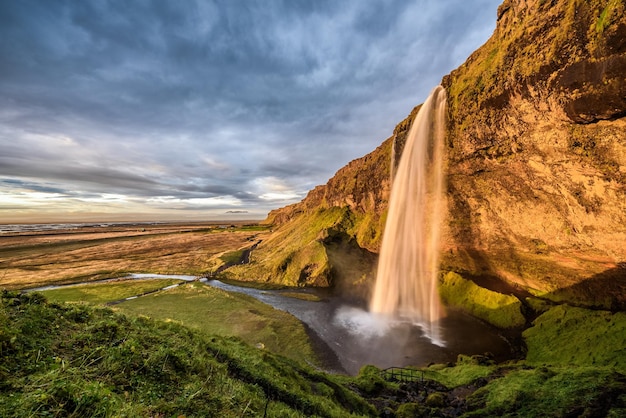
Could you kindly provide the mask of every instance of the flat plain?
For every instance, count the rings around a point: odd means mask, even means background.
[[[264,227],[245,223],[221,224],[180,224],[124,225],[57,230],[53,231],[0,234],[0,288],[10,289],[23,289],[55,284],[65,284],[120,277],[130,273],[178,274],[201,275],[212,271],[222,263],[220,255],[249,246],[257,239],[261,239],[266,231]]]

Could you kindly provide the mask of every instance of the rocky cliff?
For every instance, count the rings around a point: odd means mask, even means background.
[[[507,0],[498,9],[497,27],[493,36],[460,67],[444,78],[443,85],[449,93],[449,130],[448,167],[449,223],[445,243],[445,262],[448,268],[480,275],[493,275],[535,292],[561,298],[592,299],[591,303],[604,304],[601,300],[608,291],[618,296],[620,305],[624,303],[626,271],[622,262],[626,261],[626,105],[626,15],[623,1],[577,1]]]
[[[460,272],[485,283],[506,282],[537,295],[587,304],[623,308],[626,303],[626,67],[626,13],[624,0],[506,0],[497,10],[497,27],[492,37],[461,66],[441,81],[448,94],[447,179],[448,188],[447,221],[442,248],[444,269]],[[302,202],[270,213],[267,221],[277,226],[275,236],[261,245],[250,267],[258,277],[283,283],[325,285],[370,282],[385,218],[393,162],[401,152],[408,128],[419,107],[395,128],[394,134],[372,153],[345,166],[326,185],[315,188]],[[230,273],[241,277],[243,270]]]

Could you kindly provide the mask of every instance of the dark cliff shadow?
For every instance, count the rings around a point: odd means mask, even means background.
[[[365,307],[369,301],[371,290],[375,277],[378,255],[364,248],[360,247],[353,237],[342,231],[333,231],[333,233],[322,241],[325,246],[331,270],[332,284],[332,289],[335,294],[355,305]]]
[[[621,311],[626,311],[626,263],[619,263],[616,267],[594,275],[571,286],[560,289],[543,296],[542,299],[560,303],[567,303],[571,305],[595,309],[609,310],[614,312]]]

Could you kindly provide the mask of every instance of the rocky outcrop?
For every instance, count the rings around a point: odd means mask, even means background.
[[[626,12],[623,0],[506,0],[497,11],[497,27],[492,37],[442,82],[448,94],[447,179],[448,188],[447,219],[442,249],[444,268],[471,276],[502,280],[538,295],[562,300],[622,308],[626,305],[626,99]],[[401,154],[407,130],[419,107],[395,128],[394,135],[372,153],[345,166],[326,185],[315,188],[302,202],[271,212],[267,222],[298,231],[292,226],[309,218],[303,215],[344,207],[343,221],[335,220],[334,232],[340,229],[352,247],[378,251],[385,215],[394,159]]]

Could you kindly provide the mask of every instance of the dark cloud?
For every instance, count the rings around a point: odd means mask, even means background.
[[[261,212],[298,199],[310,188],[325,181],[344,164],[374,149],[445,74],[456,66],[487,38],[495,25],[496,0],[431,2],[423,1],[229,1],[62,1],[0,2],[0,175],[45,186],[50,179],[62,190],[124,194],[133,197],[175,196],[182,199],[225,196],[235,198]],[[285,196],[283,202],[266,196]]]

